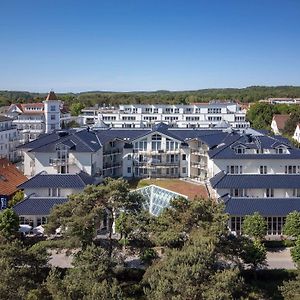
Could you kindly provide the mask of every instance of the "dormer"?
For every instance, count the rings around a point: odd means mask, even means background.
[[[239,144],[233,147],[233,148],[236,154],[245,154],[245,152],[247,148],[245,145]]]
[[[276,154],[289,154],[288,147],[285,145],[282,144],[275,147]]]

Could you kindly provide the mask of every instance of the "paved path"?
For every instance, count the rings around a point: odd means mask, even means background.
[[[296,269],[296,267],[293,262],[290,253],[290,248],[283,248],[277,249],[275,248],[274,250],[270,251],[267,252],[267,264],[266,268],[269,269]]]

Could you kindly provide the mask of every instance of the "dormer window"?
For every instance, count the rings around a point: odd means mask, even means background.
[[[284,149],[281,147],[279,148],[277,148],[276,151],[277,154],[283,154],[284,153]]]
[[[235,152],[238,154],[244,154],[245,152],[245,148],[241,147],[237,147],[236,149],[235,147]]]

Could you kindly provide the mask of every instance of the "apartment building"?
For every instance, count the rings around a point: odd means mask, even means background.
[[[13,123],[13,119],[0,115],[0,158],[5,158],[13,162],[17,160],[18,158],[18,153],[16,149],[16,148],[19,144],[19,139],[18,132],[16,127]]]
[[[287,214],[294,210],[300,210],[300,150],[292,146],[287,139],[280,136],[268,136],[258,131],[248,129],[244,132],[230,128],[224,129],[176,128],[161,123],[149,128],[108,128],[100,130],[85,129],[53,132],[38,139],[22,146],[24,154],[24,171],[26,176],[34,176],[44,170],[49,174],[76,174],[82,171],[100,182],[106,177],[122,177],[130,179],[147,177],[158,178],[184,178],[208,183],[211,196],[225,203],[226,210],[230,216],[229,228],[240,234],[243,217],[257,211],[264,215],[268,223],[268,235],[280,235]]]
[[[281,137],[257,136],[248,135],[244,136],[238,135],[233,135],[224,140],[219,146],[214,149],[209,150],[209,173],[211,176],[210,183],[215,192],[215,197],[219,199],[225,203],[226,209],[230,216],[229,226],[231,230],[239,234],[242,232],[242,224],[244,216],[258,212],[264,216],[268,225],[267,235],[281,235],[283,226],[285,222],[286,215],[295,210],[300,211],[300,150],[291,146],[287,140]]]
[[[12,104],[9,108],[6,114],[9,117],[13,119],[13,123],[17,128],[20,135],[20,143],[22,144],[26,143],[35,139],[40,135],[44,133],[48,133],[54,130],[60,129],[63,121],[65,122],[71,118],[69,113],[68,113],[63,105],[62,101],[58,100],[56,94],[52,91],[50,91],[47,96],[45,100],[41,103]]]
[[[172,127],[187,128],[202,128],[221,127],[245,128],[249,127],[249,122],[246,121],[246,110],[241,107],[238,103],[230,102],[211,101],[210,103],[203,103],[187,105],[141,105],[137,104],[127,105],[120,105],[118,109],[110,108],[99,108],[101,109],[91,108],[83,109],[81,116],[83,125],[102,124],[101,126],[121,128],[140,128],[149,127],[162,122]]]
[[[26,224],[35,227],[47,223],[47,218],[54,206],[57,205],[62,204],[68,201],[68,196],[72,194],[80,193],[87,185],[96,183],[95,179],[84,172],[80,172],[76,174],[48,174],[45,172],[41,172],[27,181],[19,185],[18,188],[23,190],[25,195],[24,200],[15,205],[14,208],[15,212],[19,215],[20,224]]]

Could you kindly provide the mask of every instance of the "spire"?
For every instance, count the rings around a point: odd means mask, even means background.
[[[58,100],[55,93],[53,92],[55,91],[50,91],[47,96],[46,99],[46,101],[53,100]]]

